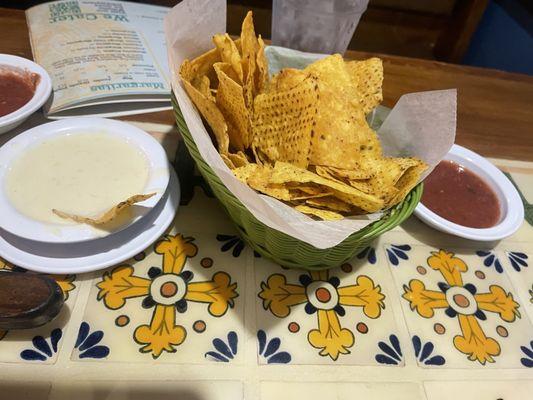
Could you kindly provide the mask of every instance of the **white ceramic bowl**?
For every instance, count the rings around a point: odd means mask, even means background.
[[[443,158],[462,165],[480,177],[493,189],[499,200],[501,208],[501,218],[499,223],[493,227],[480,229],[467,227],[446,220],[430,210],[420,202],[414,212],[417,217],[428,225],[438,230],[457,236],[472,240],[483,241],[493,241],[505,238],[516,232],[524,221],[524,210],[522,201],[519,194],[514,186],[501,171],[486,159],[478,154],[458,145],[453,145],[451,151]]]
[[[130,124],[115,120],[93,117],[81,117],[60,120],[40,125],[24,132],[13,138],[0,148],[0,228],[20,237],[31,240],[50,243],[73,243],[96,239],[123,229],[145,216],[160,200],[168,185],[169,179],[169,163],[165,152],[159,142],[146,132]],[[104,132],[111,136],[123,139],[143,152],[148,162],[149,174],[143,193],[155,193],[157,194],[142,203],[142,207],[138,207],[134,217],[129,224],[118,227],[112,232],[101,231],[85,224],[56,224],[43,222],[32,219],[19,212],[10,202],[5,189],[5,180],[11,164],[26,151],[47,139],[95,131],[93,132]]]
[[[27,59],[12,55],[0,54],[0,66],[5,65],[32,72],[41,76],[34,94],[31,100],[23,106],[17,110],[0,118],[0,134],[7,132],[24,122],[28,117],[44,105],[50,96],[52,89],[52,85],[50,77],[46,71],[39,65]]]

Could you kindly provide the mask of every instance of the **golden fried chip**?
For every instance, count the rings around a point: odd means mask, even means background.
[[[362,109],[357,98],[356,89],[345,68],[342,59],[339,55],[333,55],[320,60],[310,65],[304,70],[317,75],[318,79],[319,102],[316,122],[310,155],[310,164],[353,170],[362,169],[368,159],[381,157],[381,147],[375,132],[369,127]]]
[[[253,105],[253,100],[259,91],[256,80],[257,59],[260,46],[255,33],[252,13],[250,10],[243,21],[241,31],[242,64],[243,70],[243,91],[246,105],[248,109],[252,109]]]
[[[181,78],[190,82],[202,76],[207,76],[212,83],[216,83],[216,76],[212,67],[214,63],[222,61],[220,55],[217,49],[213,49],[190,61],[186,59],[180,67],[180,74]]]
[[[291,198],[288,188],[281,184],[271,184],[270,179],[272,172],[272,168],[268,166],[261,166],[254,171],[247,180],[248,185],[252,188],[260,192],[280,200],[289,201]]]
[[[237,179],[244,183],[247,183],[248,178],[253,174],[254,174],[257,169],[261,168],[261,166],[255,163],[251,163],[246,165],[232,170],[233,173]]]
[[[315,216],[323,220],[339,220],[344,219],[342,215],[335,212],[311,207],[304,205],[299,205],[293,208],[296,210],[306,214]]]
[[[210,82],[209,78],[205,75],[202,76],[197,78],[195,78],[192,82],[193,86],[200,92],[208,99],[212,101],[215,101],[215,96],[214,98],[213,93],[210,87]]]
[[[221,157],[224,162],[228,168],[232,170],[236,168],[235,164],[233,162],[228,156],[229,155],[224,154],[220,154]]]
[[[235,154],[230,153],[228,154],[228,158],[232,163],[235,167],[241,167],[246,165],[250,163],[250,162],[245,154],[241,151],[240,151]]]
[[[398,180],[395,185],[397,191],[396,195],[389,200],[386,205],[388,207],[395,205],[404,200],[408,193],[415,187],[418,182],[423,171],[427,170],[427,165],[423,162],[417,159],[418,163],[407,168],[402,175]]]
[[[62,218],[66,219],[70,219],[78,223],[93,225],[102,225],[108,223],[117,217],[117,215],[134,204],[145,201],[155,195],[157,193],[151,193],[144,195],[134,195],[116,205],[99,217],[95,218],[90,218],[64,212],[59,210],[53,209],[52,212]]]
[[[189,81],[182,79],[183,84],[189,96],[201,114],[205,119],[213,131],[217,143],[219,154],[228,154],[229,143],[228,126],[222,113],[213,100],[210,99],[193,86]]]
[[[301,183],[313,183],[330,188],[333,192],[334,196],[339,198],[347,203],[352,204],[368,212],[374,212],[379,210],[384,206],[384,201],[375,196],[365,193],[346,184],[324,178],[314,173],[287,163],[281,162],[276,162],[273,172],[270,178],[270,182],[275,183],[300,182]]]
[[[260,35],[259,34],[258,41],[259,47],[256,58],[256,83],[257,93],[262,92],[267,85],[269,80],[268,63],[265,54],[265,44]]]
[[[350,76],[356,87],[360,103],[365,114],[367,114],[377,106],[383,99],[382,91],[383,75],[383,67],[382,60],[374,57],[363,61],[352,61],[346,62],[346,68]]]
[[[371,164],[366,164],[361,166],[361,168],[357,170],[351,170],[336,168],[334,167],[316,166],[316,170],[319,175],[322,175],[322,173],[328,173],[329,175],[339,179],[357,180],[368,179],[372,177],[373,173],[373,168]],[[318,169],[322,172],[321,174]]]
[[[243,76],[242,63],[241,56],[237,47],[235,43],[227,33],[225,34],[218,34],[213,37],[213,41],[219,52],[222,62],[230,64],[236,76],[239,83],[243,83]]]
[[[291,197],[291,201],[305,200],[310,199],[314,199],[333,195],[333,191],[328,190],[320,188],[311,188],[312,190],[307,190],[310,188],[300,185],[292,187],[290,185],[286,185],[289,187]]]
[[[283,68],[279,73],[274,76],[270,82],[268,87],[267,92],[274,92],[287,91],[301,84],[309,75],[301,70],[290,68]]]
[[[343,201],[331,196],[324,196],[326,197],[311,198],[306,200],[306,204],[313,207],[328,209],[332,211],[343,212],[348,212],[352,211],[352,206],[349,204]]]
[[[314,122],[316,114],[317,92],[316,79],[312,76],[308,76],[299,85],[288,91],[261,94],[256,97],[254,103],[253,140],[252,144],[255,149],[260,151],[271,160],[289,162],[297,166],[307,167]]]
[[[227,63],[217,63],[213,65],[219,81],[216,97],[216,102],[225,118],[228,123],[228,133],[230,146],[238,150],[243,150],[249,147],[251,138],[251,117],[247,108],[246,108],[242,86],[229,77],[227,73],[232,67]]]

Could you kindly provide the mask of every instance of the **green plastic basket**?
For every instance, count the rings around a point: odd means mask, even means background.
[[[348,237],[336,246],[324,249],[319,249],[311,245],[272,228],[259,221],[225,186],[201,156],[197,147],[183,118],[181,111],[174,96],[171,96],[177,124],[186,145],[200,172],[236,226],[239,233],[243,240],[261,255],[285,267],[321,270],[338,266],[352,258],[380,235],[400,224],[412,214],[422,195],[423,185],[419,184],[409,193],[405,200],[385,213],[383,217]]]

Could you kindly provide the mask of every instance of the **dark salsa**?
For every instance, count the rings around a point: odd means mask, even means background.
[[[433,212],[450,221],[463,226],[474,228],[487,228],[495,226],[499,222],[501,215],[501,208],[497,195],[485,181],[468,169],[452,161],[441,161],[424,181],[424,189],[421,202]]]
[[[25,71],[22,73],[15,72],[4,68],[0,68],[0,118],[17,110],[29,102],[32,98],[34,94],[38,78],[38,74],[32,74]]]

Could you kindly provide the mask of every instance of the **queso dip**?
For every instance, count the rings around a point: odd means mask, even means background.
[[[53,209],[84,216],[98,216],[120,202],[133,195],[142,193],[147,182],[149,171],[148,162],[143,152],[122,139],[110,136],[104,132],[82,132],[44,140],[27,151],[11,165],[6,177],[6,193],[13,206],[21,213],[35,220],[54,223],[71,223],[55,215]]]

